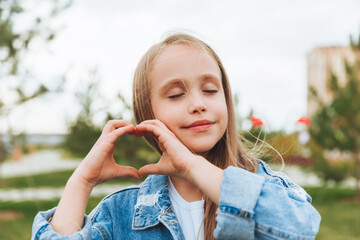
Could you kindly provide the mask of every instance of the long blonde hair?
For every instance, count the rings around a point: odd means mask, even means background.
[[[256,159],[248,153],[239,138],[236,123],[236,119],[230,87],[227,75],[221,61],[218,56],[211,47],[199,39],[190,35],[182,33],[177,33],[169,36],[161,42],[152,46],[141,59],[135,71],[133,82],[133,109],[136,122],[139,123],[145,120],[155,119],[150,99],[150,82],[149,75],[156,58],[167,46],[175,44],[182,44],[200,49],[210,55],[218,65],[222,76],[222,81],[228,113],[228,126],[223,136],[211,150],[206,155],[207,160],[220,168],[224,169],[230,166],[236,166],[247,170],[251,172],[255,172],[257,167]],[[213,235],[216,225],[216,215],[217,205],[205,196],[204,225],[204,239],[214,239]],[[148,143],[156,149],[160,154],[162,153],[156,141],[150,136],[145,136]]]

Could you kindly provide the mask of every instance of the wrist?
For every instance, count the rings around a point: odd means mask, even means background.
[[[206,159],[198,155],[198,159],[193,163],[192,167],[189,171],[188,180],[198,187],[201,191],[209,197],[214,203],[219,204],[219,200],[221,188],[221,184],[223,177],[224,171],[220,168],[211,163]]]
[[[91,192],[92,190],[96,185],[96,184],[90,182],[85,179],[76,171],[75,171],[71,177],[69,179],[67,183],[67,185],[69,185],[75,187],[81,191],[86,192]]]
[[[200,173],[202,172],[210,166],[207,165],[213,165],[215,168],[215,166],[208,161],[208,160],[201,156],[197,155],[195,155],[195,158],[191,161],[191,165],[188,169],[186,178],[191,182],[197,185],[198,185],[197,183],[199,179]]]

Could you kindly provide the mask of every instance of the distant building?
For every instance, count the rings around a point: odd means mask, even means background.
[[[344,63],[345,59],[351,64],[353,64],[355,60],[355,55],[349,46],[334,46],[330,47],[322,47],[316,48],[307,55],[307,72],[308,90],[311,86],[316,90],[318,95],[324,102],[324,103],[328,103],[332,100],[332,96],[327,87],[330,79],[331,73],[332,72],[337,76],[339,84],[342,85],[346,82],[346,75]],[[315,101],[310,97],[310,91],[308,91],[307,112],[307,116],[312,116],[317,109],[317,105]]]

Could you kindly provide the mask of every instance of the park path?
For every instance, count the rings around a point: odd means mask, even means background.
[[[61,196],[64,189],[63,187],[61,188],[34,188],[18,189],[14,189],[0,190],[0,201],[10,201],[14,202],[25,201],[31,201],[44,200],[59,199]],[[117,191],[126,187],[130,185],[106,184],[108,185],[99,185],[94,188],[90,196],[104,196]]]
[[[20,161],[8,161],[2,164],[0,168],[0,173],[3,178],[13,177],[18,176],[23,176],[36,174],[49,172],[63,170],[75,169],[81,161],[78,159],[65,159],[61,157],[61,152],[54,150],[47,150],[45,151],[40,151],[29,155],[25,155]]]
[[[1,176],[4,178],[33,175],[34,174],[45,173],[63,170],[74,170],[79,164],[81,159],[65,159],[61,156],[61,152],[54,150],[48,150],[44,151],[40,151],[29,155],[25,155],[20,161],[4,162],[0,168]],[[47,200],[60,198],[65,187],[56,188],[40,187],[38,188],[12,189],[0,190],[0,201],[24,201]],[[103,196],[119,190],[128,186],[129,185],[110,184],[102,185],[100,184],[94,188],[90,196]]]

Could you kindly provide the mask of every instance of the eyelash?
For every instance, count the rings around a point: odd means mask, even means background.
[[[179,94],[169,96],[169,98],[174,99],[181,97],[181,96],[185,94],[183,93]]]
[[[204,92],[209,93],[217,93],[219,91],[215,90],[204,90]]]
[[[180,97],[184,95],[184,93],[182,93],[178,94],[169,96],[170,99],[175,99]],[[215,90],[203,90],[203,92],[208,93],[216,93],[219,91]]]

